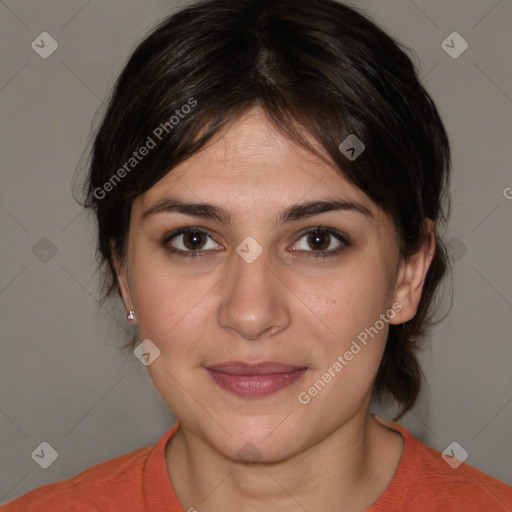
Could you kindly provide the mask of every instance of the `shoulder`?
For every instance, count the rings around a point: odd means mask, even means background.
[[[387,422],[386,425],[400,433],[404,439],[404,450],[393,480],[386,491],[370,510],[374,512],[388,510],[406,510],[410,512],[481,512],[485,510],[496,512],[512,512],[512,487],[464,462],[460,463],[455,457],[445,456],[439,451],[422,442],[404,427],[395,423]],[[451,452],[447,455],[455,455]]]
[[[466,512],[487,510],[490,506],[494,512],[508,511],[512,510],[512,488],[499,480],[466,463],[461,463],[451,456],[453,452],[447,456],[420,441],[415,438],[418,446],[418,450],[421,455],[425,465],[426,473],[423,480],[426,485],[425,492],[436,496],[440,509],[445,510]]]
[[[66,510],[74,512],[120,510],[118,507],[125,511],[134,510],[142,510],[144,506],[137,503],[137,495],[140,495],[140,503],[143,499],[142,486],[145,461],[153,447],[146,447],[92,466],[73,477],[39,487],[15,499],[1,508],[2,512],[32,512],[46,510],[57,512]]]

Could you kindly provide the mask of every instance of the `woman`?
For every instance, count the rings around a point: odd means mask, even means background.
[[[434,104],[419,82],[410,59],[388,35],[355,10],[333,0],[209,0],[190,7],[163,21],[137,48],[121,74],[93,148],[86,203],[97,215],[99,253],[105,268],[105,297],[119,291],[130,322],[138,327],[141,343],[131,343],[159,392],[179,420],[155,445],[96,465],[73,478],[32,491],[5,506],[5,512],[41,510],[164,511],[274,510],[393,511],[507,511],[512,507],[512,490],[505,484],[456,459],[455,452],[444,456],[419,441],[401,425],[369,413],[371,397],[395,400],[402,415],[414,405],[422,382],[416,351],[432,320],[435,293],[449,265],[440,232],[446,217],[450,159],[448,139]]]

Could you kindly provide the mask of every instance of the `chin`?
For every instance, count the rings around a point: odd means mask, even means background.
[[[277,462],[287,459],[300,451],[304,441],[298,435],[295,425],[296,420],[289,417],[283,421],[284,416],[278,418],[274,416],[255,416],[251,417],[243,416],[223,423],[227,432],[223,431],[222,438],[212,441],[219,451],[229,458],[250,463],[261,462]]]

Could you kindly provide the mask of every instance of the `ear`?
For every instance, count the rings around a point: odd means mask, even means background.
[[[125,307],[127,311],[134,309],[129,286],[127,266],[125,262],[120,257],[113,241],[111,241],[110,244],[111,255],[117,278],[120,294]],[[136,319],[129,320],[130,324],[136,325]]]
[[[415,316],[421,297],[426,276],[435,252],[435,224],[428,218],[427,223],[428,236],[422,246],[416,253],[405,258],[401,261],[393,297],[394,301],[402,306],[395,316],[390,322],[392,324],[400,324],[409,321]]]

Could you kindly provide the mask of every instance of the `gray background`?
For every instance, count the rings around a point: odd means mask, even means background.
[[[0,504],[40,485],[65,478],[98,462],[154,443],[176,420],[155,392],[144,367],[135,357],[120,350],[128,325],[118,303],[100,309],[94,258],[93,225],[71,196],[72,177],[99,117],[98,112],[132,48],[156,21],[183,2],[156,0],[7,0],[0,2],[1,49],[0,86],[2,161],[0,204],[1,267],[0,276],[1,337],[0,376]],[[434,97],[452,140],[454,166],[453,209],[448,236],[456,256],[454,305],[450,316],[432,332],[432,345],[422,356],[428,383],[416,408],[400,421],[421,439],[441,451],[455,440],[470,454],[467,462],[511,485],[512,379],[510,369],[512,346],[512,229],[512,179],[510,156],[512,97],[511,35],[512,3],[508,0],[369,0],[353,3],[361,7],[396,38],[415,50],[424,84]],[[30,454],[44,440],[58,451],[58,458],[46,471],[35,463]],[[60,46],[48,59],[42,59],[30,46],[41,32],[48,31]],[[470,46],[457,60],[449,56],[440,45],[451,32],[458,31]]]

